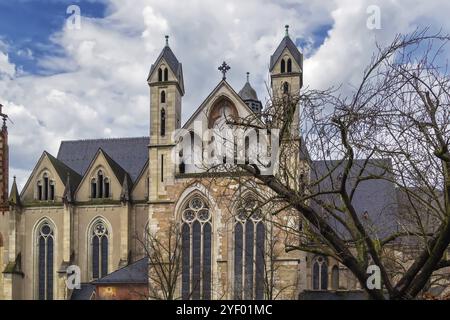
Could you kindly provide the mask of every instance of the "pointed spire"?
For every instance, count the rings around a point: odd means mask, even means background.
[[[169,45],[169,35],[165,35],[165,42],[166,40],[165,44],[167,48]]]
[[[285,36],[288,37],[289,37],[289,25],[285,25]]]
[[[9,203],[13,206],[21,206],[20,195],[18,191],[16,180],[16,176],[14,176],[13,179],[13,183],[9,199]]]
[[[122,184],[122,189],[120,197],[120,199],[123,203],[128,202],[131,200],[128,183],[129,177],[128,173],[125,173],[124,180]]]
[[[73,201],[72,192],[70,182],[70,173],[67,173],[67,177],[64,191],[63,196],[63,202],[66,204],[72,203]]]

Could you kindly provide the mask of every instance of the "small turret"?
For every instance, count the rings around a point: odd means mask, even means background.
[[[253,88],[249,82],[249,72],[247,72],[247,80],[243,88],[239,91],[239,95],[241,98],[248,106],[252,111],[256,113],[260,113],[262,110],[262,103],[258,99],[256,92]]]

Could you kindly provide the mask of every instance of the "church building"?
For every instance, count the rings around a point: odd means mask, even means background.
[[[191,153],[179,151],[179,144],[187,142],[175,138],[182,129],[194,137],[196,126],[204,130],[212,129],[224,123],[224,118],[230,115],[243,118],[260,113],[264,107],[248,78],[241,90],[235,90],[225,79],[229,68],[225,63],[219,68],[224,76],[183,125],[181,117],[185,90],[182,64],[170,47],[166,36],[166,44],[152,65],[147,80],[150,102],[149,136],[141,137],[62,141],[56,155],[43,151],[24,187],[19,191],[14,178],[7,204],[7,133],[5,125],[0,134],[0,266],[0,299],[128,299],[151,298],[152,277],[146,277],[148,270],[145,247],[149,232],[162,233],[174,224],[179,225],[181,253],[180,268],[175,297],[186,299],[297,299],[302,292],[310,290],[357,290],[358,284],[342,265],[332,259],[300,251],[286,252],[282,250],[268,262],[268,255],[273,253],[273,238],[282,244],[284,239],[257,209],[258,194],[241,187],[237,178],[223,173],[211,173],[187,160],[203,154],[194,145]],[[303,56],[285,29],[286,33],[270,58],[269,70],[273,95],[299,94],[303,83]],[[69,289],[66,284],[68,266],[80,267],[81,289]],[[305,150],[297,150],[295,162],[308,162]],[[298,107],[294,123],[298,124],[300,111]],[[296,130],[296,139],[301,139],[300,130]],[[386,186],[378,186],[385,191]]]

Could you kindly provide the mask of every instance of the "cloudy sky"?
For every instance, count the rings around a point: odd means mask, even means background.
[[[269,58],[284,35],[284,24],[290,24],[290,36],[305,55],[304,68],[305,84],[312,88],[322,88],[341,83],[348,86],[358,81],[375,48],[375,43],[387,44],[398,33],[406,33],[427,26],[434,30],[450,31],[450,1],[396,0],[387,1],[365,0],[320,1],[282,0],[203,0],[132,0],[0,0],[0,101],[14,123],[9,123],[11,177],[17,175],[19,187],[23,186],[41,153],[45,150],[56,156],[61,140],[110,137],[147,136],[149,128],[149,90],[145,80],[149,69],[164,45],[164,35],[170,35],[170,46],[183,64],[186,93],[183,99],[183,122],[193,112],[222,78],[216,67],[225,59],[231,67],[227,80],[238,91],[244,84],[246,71],[251,72],[251,82],[263,101],[265,96]],[[69,28],[67,9],[71,5],[77,5],[81,11],[81,28]],[[380,9],[380,28],[367,28],[367,20],[373,22],[373,5]]]

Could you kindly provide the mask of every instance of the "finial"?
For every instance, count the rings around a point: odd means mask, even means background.
[[[285,25],[285,28],[286,36],[289,36],[289,25]]]
[[[218,70],[222,72],[223,76],[222,80],[226,80],[226,73],[229,69],[230,71],[230,65],[229,67],[225,61],[224,61],[221,66],[218,67]]]
[[[247,72],[246,74],[247,78],[247,82],[249,82],[249,74],[251,73]]]
[[[166,42],[166,46],[169,46],[169,41],[168,43],[169,35],[165,35]]]
[[[13,181],[16,182],[16,176],[14,174],[13,179]]]

